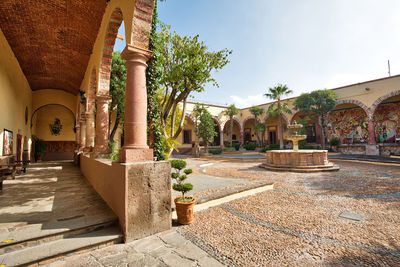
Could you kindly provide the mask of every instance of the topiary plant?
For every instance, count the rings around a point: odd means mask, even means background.
[[[190,202],[194,200],[194,198],[192,197],[185,197],[185,194],[193,189],[193,185],[190,183],[184,183],[184,182],[187,178],[188,175],[192,173],[192,169],[185,169],[186,165],[187,165],[185,161],[183,160],[177,159],[175,160],[170,160],[171,166],[174,170],[171,174],[172,179],[176,181],[177,182],[173,184],[173,189],[177,191],[182,193],[182,198],[177,201],[180,202]],[[182,174],[182,169],[184,174]]]

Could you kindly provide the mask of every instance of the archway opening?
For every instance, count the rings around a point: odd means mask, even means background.
[[[327,125],[326,136],[328,140],[335,137],[340,139],[341,144],[364,144],[368,143],[368,118],[366,113],[363,108],[355,104],[349,103],[344,103],[336,106],[333,111],[329,113],[327,120]]]
[[[241,139],[241,128],[239,122],[235,120],[229,120],[225,123],[223,131],[224,135],[224,145],[230,145],[231,141],[232,141],[233,144],[236,143],[240,143]],[[232,124],[232,140],[231,139],[230,128],[231,130],[231,122]]]
[[[275,116],[273,117],[267,117],[265,121],[266,131],[266,140],[267,144],[279,144],[281,136],[280,137],[279,120],[279,116]],[[282,117],[283,137],[284,143],[285,139],[288,134],[287,127],[287,120],[283,117]]]
[[[400,143],[400,94],[389,98],[381,102],[377,107],[373,115],[374,120],[375,124],[375,135],[377,143]]]
[[[255,128],[256,122],[255,118],[248,118],[244,123],[244,142],[245,144],[249,143],[253,143],[257,141],[256,133],[255,132]]]
[[[291,124],[298,123],[296,124],[301,124],[305,127],[303,127],[303,131],[307,136],[306,142],[309,143],[316,143],[320,142],[320,128],[318,124],[317,122],[316,124],[315,115],[314,117],[312,113],[308,113],[298,112],[293,116],[291,123]]]
[[[73,112],[69,109],[62,105],[56,104],[50,104],[38,108],[32,116],[32,135],[34,140],[42,140],[46,145],[46,151],[43,156],[43,160],[72,160],[75,146],[75,117]],[[35,152],[35,143],[34,148],[31,152]],[[36,154],[31,156],[37,156]]]

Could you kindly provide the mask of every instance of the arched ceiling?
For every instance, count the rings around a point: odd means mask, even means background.
[[[89,59],[106,7],[106,0],[0,0],[0,27],[19,62],[32,90],[49,89],[58,89],[77,94],[85,73]]]

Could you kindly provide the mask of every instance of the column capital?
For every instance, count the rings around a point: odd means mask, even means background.
[[[96,95],[95,98],[97,102],[102,103],[109,103],[111,101],[112,97],[110,95],[106,94],[101,94],[103,95]]]
[[[128,64],[129,63],[134,63],[141,64],[147,66],[146,62],[151,58],[153,54],[152,51],[145,49],[129,45],[127,45],[121,54],[122,59],[126,60]]]
[[[84,114],[85,118],[87,119],[93,117],[94,117],[94,112],[92,111],[86,111]]]

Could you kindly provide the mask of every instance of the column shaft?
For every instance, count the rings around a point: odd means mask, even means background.
[[[85,112],[86,120],[86,143],[85,147],[88,148],[92,148],[94,147],[95,133],[95,129],[94,112],[92,111],[88,112]]]
[[[153,151],[147,146],[147,102],[146,75],[147,61],[152,55],[150,51],[134,47],[128,45],[124,50],[121,57],[126,60],[127,74],[126,86],[125,109],[124,138],[124,146],[121,150],[119,160],[123,162],[148,161],[153,159]]]
[[[108,146],[109,120],[108,112],[109,108],[109,103],[111,98],[107,95],[96,96],[97,107],[96,120],[96,127],[95,134],[96,132],[95,141],[96,139],[95,145],[94,152],[98,154],[106,154],[111,152]]]

